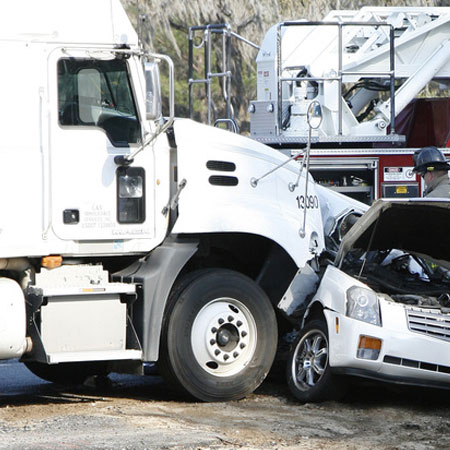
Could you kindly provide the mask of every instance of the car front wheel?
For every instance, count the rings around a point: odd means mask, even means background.
[[[329,364],[329,345],[327,325],[324,320],[312,320],[305,325],[300,334],[293,345],[289,356],[287,368],[287,380],[289,388],[293,395],[301,402],[318,402],[326,400],[336,400],[341,398],[345,393],[345,386],[342,379],[332,373]]]

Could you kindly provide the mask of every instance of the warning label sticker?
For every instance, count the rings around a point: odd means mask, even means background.
[[[384,181],[415,181],[416,177],[415,173],[413,171],[413,167],[384,167]]]

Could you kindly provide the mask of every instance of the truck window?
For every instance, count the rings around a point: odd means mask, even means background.
[[[111,142],[118,147],[140,142],[140,127],[127,70],[127,65],[125,59],[105,60],[98,60],[65,58],[58,61],[58,95],[59,123],[64,126],[89,126],[103,128]]]

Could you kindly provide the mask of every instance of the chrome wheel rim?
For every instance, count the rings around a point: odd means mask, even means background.
[[[252,359],[256,348],[257,338],[257,327],[253,316],[245,305],[236,299],[228,298],[219,298],[209,302],[200,310],[193,323],[191,331],[191,345],[196,360],[203,370],[213,375],[222,377],[235,375],[244,369]]]
[[[325,371],[328,364],[328,341],[326,336],[321,330],[311,330],[302,337],[295,350],[292,361],[292,378],[296,387],[302,391],[307,391],[316,385],[321,379]]]

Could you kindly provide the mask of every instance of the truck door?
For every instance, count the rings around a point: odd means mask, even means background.
[[[148,193],[153,184],[153,158],[151,149],[142,152],[132,167],[118,168],[114,161],[115,155],[125,155],[135,150],[141,143],[141,121],[130,73],[130,63],[137,63],[125,57],[111,57],[95,59],[91,57],[70,57],[62,53],[51,59],[57,90],[53,104],[58,108],[51,120],[50,142],[51,162],[51,224],[56,235],[62,239],[79,240],[115,240],[129,237],[152,238],[154,234],[154,223],[153,204],[145,204],[154,197]]]

